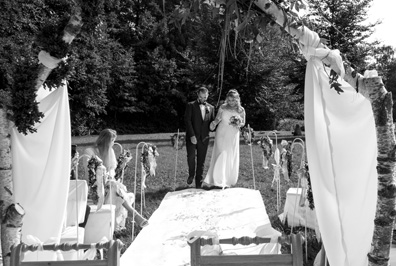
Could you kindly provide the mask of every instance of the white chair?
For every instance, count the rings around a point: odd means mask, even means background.
[[[105,204],[98,211],[96,205],[90,205],[91,210],[88,219],[88,221],[85,227],[84,243],[88,244],[95,243],[99,242],[105,237],[108,241],[113,239],[114,227],[114,217],[115,205]]]

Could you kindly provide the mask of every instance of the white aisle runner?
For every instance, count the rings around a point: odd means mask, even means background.
[[[190,248],[187,242],[187,235],[194,230],[214,231],[221,238],[248,236],[277,237],[281,234],[272,228],[261,196],[259,191],[241,188],[231,188],[231,189],[207,191],[203,190],[191,189],[167,193],[159,207],[153,214],[149,220],[149,225],[142,230],[130,246],[121,257],[121,266],[133,265],[140,266],[185,266],[190,265]],[[270,243],[265,245],[251,245],[246,247],[239,245],[235,246],[227,245],[222,245],[223,252],[227,254],[234,253],[239,255],[246,254],[258,254],[261,250],[265,253],[279,253],[279,245]]]

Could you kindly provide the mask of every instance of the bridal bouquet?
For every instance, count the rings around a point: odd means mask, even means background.
[[[240,126],[242,122],[242,120],[240,116],[231,116],[229,122],[229,124],[236,127],[240,127]]]

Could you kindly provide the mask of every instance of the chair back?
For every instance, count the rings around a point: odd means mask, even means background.
[[[58,244],[53,244],[38,246],[40,245],[27,245],[22,243],[12,247],[11,254],[11,258],[10,265],[13,266],[62,266],[70,265],[77,266],[120,266],[120,250],[123,244],[120,240],[112,241],[94,244],[72,244],[68,243]],[[103,249],[103,248],[108,250],[107,254],[107,258],[103,260],[84,260],[62,261],[23,261],[23,257],[25,252],[30,251],[44,250],[51,251],[65,251],[87,249],[91,249],[89,248]]]
[[[275,265],[280,266],[303,266],[302,242],[302,238],[300,234],[293,234],[286,237],[278,237],[278,243],[291,242],[292,248],[292,254],[271,254],[249,255],[237,255],[201,256],[201,246],[208,245],[213,245],[212,239],[199,238],[190,244],[191,250],[191,266],[231,266],[235,265],[254,266],[271,266]],[[266,238],[256,237],[252,238],[248,237],[242,237],[240,238],[219,239],[219,244],[230,244],[234,245],[239,244],[246,245],[255,244],[270,243],[272,238]]]

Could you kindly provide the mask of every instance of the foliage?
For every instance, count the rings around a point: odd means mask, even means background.
[[[287,119],[284,119],[280,120],[276,128],[277,130],[282,131],[292,131],[295,129],[296,125],[301,125],[299,126],[304,127],[304,121],[302,120],[286,118]]]
[[[299,16],[306,7],[302,1],[273,1],[289,15],[286,24],[278,27],[250,0],[230,0],[202,1],[198,0],[168,1],[153,0],[143,1],[134,0],[128,1],[110,0],[80,1],[84,25],[81,32],[70,47],[62,46],[59,40],[65,23],[70,16],[73,7],[71,2],[64,0],[49,1],[37,0],[16,5],[4,0],[0,3],[4,11],[0,18],[1,25],[0,64],[1,99],[3,106],[12,106],[12,102],[19,103],[16,109],[28,111],[13,117],[18,120],[32,114],[32,118],[18,123],[32,124],[39,121],[40,117],[33,95],[25,94],[31,105],[23,108],[20,104],[27,102],[22,98],[11,100],[16,95],[25,95],[12,89],[17,83],[24,84],[23,75],[17,75],[14,58],[21,58],[25,69],[21,73],[34,75],[39,49],[49,50],[54,57],[67,55],[67,59],[51,73],[46,82],[48,87],[57,87],[65,78],[68,84],[73,135],[93,134],[105,127],[115,128],[121,133],[133,133],[184,130],[183,116],[186,103],[195,99],[195,91],[199,85],[207,85],[210,91],[209,102],[217,107],[231,88],[239,90],[247,115],[247,122],[257,130],[275,128],[277,122],[285,117],[302,119],[302,100],[305,63],[299,55],[293,40],[284,33],[291,26],[308,22]],[[322,3],[312,0],[313,11],[310,16],[317,19],[312,28],[330,39],[330,44],[347,54],[360,52],[355,57],[359,59],[365,55],[364,37],[371,32],[364,27],[360,27],[360,22],[365,16],[365,4],[369,4],[371,0],[365,0],[358,4],[351,0],[340,4],[344,9],[332,6],[329,0]],[[319,12],[325,14],[343,35],[337,33]]]
[[[371,46],[367,39],[373,32],[375,26],[380,22],[371,23],[367,23],[368,13],[368,8],[373,0],[309,0],[311,11],[308,17],[310,22],[311,29],[318,33],[320,37],[327,40],[327,45],[332,49],[338,49],[354,67],[359,72],[366,70],[365,58],[369,53]]]
[[[64,28],[70,15],[67,11],[62,13],[56,13],[46,1],[37,0],[32,2],[18,1],[18,3],[10,1],[4,1],[0,2],[0,7],[2,10],[0,17],[0,30],[1,34],[0,57],[2,58],[0,68],[1,94],[5,96],[2,100],[2,107],[8,109],[10,119],[14,121],[16,126],[19,131],[25,134],[35,132],[35,125],[44,116],[38,109],[38,104],[35,100],[35,82],[38,77],[38,73],[37,55],[40,50],[44,49],[54,56],[60,56],[64,57],[67,53],[67,48],[61,39],[63,32],[60,28]],[[66,1],[56,1],[58,8],[64,11],[71,7]],[[63,77],[58,77],[57,82],[49,85],[59,85]],[[62,73],[65,74],[66,64],[62,64]]]

